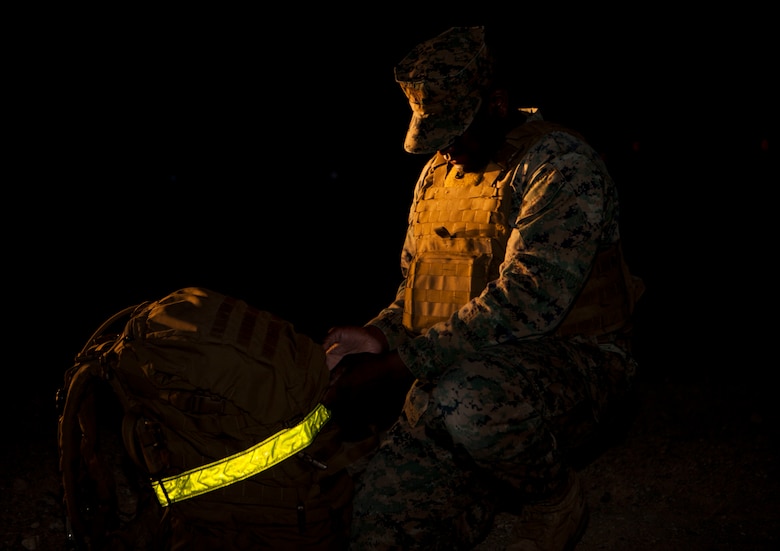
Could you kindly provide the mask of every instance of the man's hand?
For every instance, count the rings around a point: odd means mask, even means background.
[[[330,329],[323,342],[323,347],[326,352],[326,362],[329,370],[333,370],[346,355],[353,354],[368,353],[377,354],[387,351],[388,347],[387,340],[382,332],[374,327],[341,326]]]
[[[348,355],[331,372],[331,381],[323,402],[333,413],[335,421],[352,437],[361,438],[369,431],[386,430],[396,419],[402,410],[406,394],[415,378],[404,364],[396,352],[381,354],[364,353]]]

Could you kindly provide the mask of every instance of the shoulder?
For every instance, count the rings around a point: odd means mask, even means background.
[[[566,126],[557,123],[546,121],[533,121],[524,124],[520,127],[529,127],[527,131],[532,131],[536,134],[533,143],[526,151],[524,162],[532,164],[541,164],[551,162],[580,163],[584,162],[601,164],[599,154],[579,132]]]

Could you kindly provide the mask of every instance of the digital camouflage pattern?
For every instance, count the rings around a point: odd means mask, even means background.
[[[523,156],[517,160],[509,217],[510,233],[500,277],[446,321],[435,325],[422,335],[410,335],[403,325],[405,279],[399,286],[395,301],[370,322],[380,328],[388,339],[391,349],[397,348],[406,365],[416,377],[429,380],[441,375],[451,365],[469,355],[509,341],[535,339],[552,332],[563,319],[586,280],[598,250],[619,242],[617,189],[596,150],[571,133],[557,131],[545,135]],[[404,279],[416,254],[414,228],[409,224],[401,257],[402,274]],[[418,202],[429,182],[427,176],[438,160],[435,155],[423,169],[416,185],[409,217],[411,223]],[[528,122],[542,119],[541,114],[537,111],[528,117]]]
[[[551,338],[498,346],[459,362],[432,385],[417,380],[408,400],[422,402],[424,411],[416,424],[404,415],[390,430],[363,473],[357,477],[357,489],[353,504],[352,549],[468,549],[477,544],[491,528],[493,517],[498,510],[518,511],[520,506],[548,492],[565,474],[563,457],[588,441],[598,419],[608,414],[608,401],[627,392],[635,365],[619,355],[592,345]]]
[[[419,335],[411,333],[403,324],[405,280],[399,286],[396,300],[369,323],[380,328],[417,379],[407,398],[405,412],[360,476],[354,504],[353,545],[354,549],[468,549],[488,530],[499,497],[513,504],[528,502],[556,488],[566,473],[563,460],[568,451],[587,439],[614,399],[626,395],[637,369],[626,342],[616,337],[611,343],[584,336],[562,338],[553,334],[585,284],[597,251],[619,242],[618,199],[615,186],[598,154],[577,135],[556,130],[545,135],[516,161],[509,220],[511,230],[499,277],[453,315]],[[400,265],[405,279],[416,253],[414,231],[410,223]],[[428,174],[439,156],[435,156],[425,165],[415,188],[410,217],[430,180]],[[537,111],[529,120],[542,119]]]
[[[417,46],[395,67],[395,78],[408,98],[413,114],[404,145],[406,151],[412,153],[433,153],[447,145],[468,128],[481,104],[481,90],[488,85],[492,62],[486,47],[484,27],[454,27],[436,37]]]

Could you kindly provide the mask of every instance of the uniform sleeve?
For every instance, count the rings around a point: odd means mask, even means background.
[[[552,331],[563,319],[586,280],[603,236],[607,215],[604,208],[607,187],[613,184],[603,164],[592,149],[568,134],[556,132],[547,136],[529,151],[519,165],[514,180],[512,229],[498,279],[493,281],[477,296],[453,314],[448,321],[438,323],[423,334],[398,343],[398,354],[417,378],[433,379],[454,362],[468,354],[493,345],[510,341],[536,338]]]

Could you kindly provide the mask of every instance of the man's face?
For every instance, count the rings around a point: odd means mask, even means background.
[[[503,138],[503,132],[497,121],[490,119],[484,114],[479,112],[472,123],[462,135],[458,137],[450,144],[444,148],[439,150],[440,154],[445,157],[449,164],[460,166],[466,173],[483,169],[495,150],[496,146]]]

